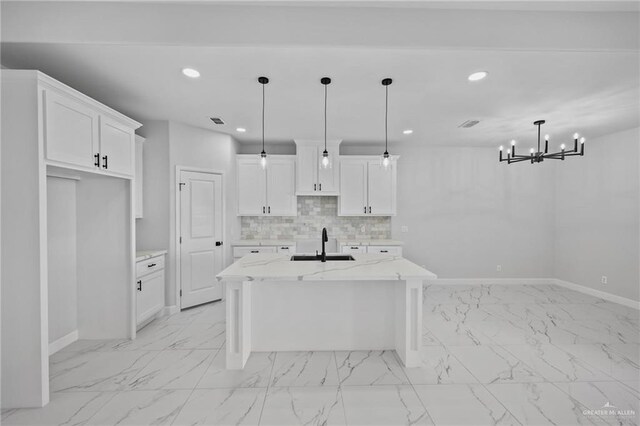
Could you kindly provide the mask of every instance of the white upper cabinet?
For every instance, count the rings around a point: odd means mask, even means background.
[[[126,177],[133,177],[135,168],[134,157],[135,147],[134,132],[141,124],[119,113],[39,72],[38,75],[38,90],[43,103],[43,123],[42,127],[46,164],[98,173]]]
[[[134,199],[135,205],[135,218],[138,219],[143,217],[143,156],[145,139],[143,137],[136,135],[135,138],[135,163],[134,186],[135,195]]]
[[[296,166],[294,156],[268,155],[267,167],[263,169],[257,155],[237,155],[238,208],[238,216],[297,216],[297,203],[295,193],[295,174]]]
[[[72,98],[59,94],[52,90],[44,91],[44,127],[46,159],[93,169],[97,161],[95,156],[99,149],[99,114],[87,105]]]
[[[105,116],[100,116],[100,166],[103,170],[113,173],[128,175],[134,175],[134,169],[135,138],[133,129]]]
[[[334,196],[339,194],[339,147],[340,141],[335,141],[327,142],[327,150],[329,154],[330,164],[329,168],[322,167],[321,162],[324,149],[324,141],[316,141],[296,140],[296,163],[297,167],[296,188],[296,195],[329,195]]]
[[[392,216],[396,214],[396,199],[397,165],[396,159],[392,160],[390,166],[385,169],[380,163],[379,158],[370,156],[342,156],[340,160],[340,194],[338,204],[338,215],[343,216]]]

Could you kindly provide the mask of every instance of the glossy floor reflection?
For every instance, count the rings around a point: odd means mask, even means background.
[[[218,302],[159,319],[142,330],[135,341],[78,341],[50,358],[51,403],[43,409],[4,410],[1,424],[130,425],[163,424],[172,425],[330,425],[334,424],[371,425],[435,424],[439,425],[546,424],[569,425],[637,425],[640,421],[640,328],[638,311],[555,286],[537,285],[487,285],[479,286],[427,286],[424,293],[424,315],[423,362],[419,368],[403,368],[393,351],[253,353],[243,371],[229,371],[224,368],[224,306]]]

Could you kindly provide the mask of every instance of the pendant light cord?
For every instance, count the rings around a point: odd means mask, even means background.
[[[264,152],[265,142],[265,136],[264,138],[265,130],[265,84],[262,84],[262,152]]]
[[[385,86],[385,153],[389,152],[388,151],[388,86],[389,85]]]
[[[324,139],[324,150],[326,153],[327,149],[327,86],[325,83],[324,88]]]

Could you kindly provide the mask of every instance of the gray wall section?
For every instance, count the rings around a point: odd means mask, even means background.
[[[584,158],[567,160],[557,167],[556,197],[556,215],[555,274],[557,278],[638,301],[640,296],[640,129],[637,128],[586,141]],[[601,283],[601,276],[607,276],[607,285]]]

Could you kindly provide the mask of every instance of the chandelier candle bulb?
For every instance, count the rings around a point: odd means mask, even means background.
[[[580,150],[580,155],[583,156],[584,154],[584,145],[585,139],[583,136],[580,140],[581,145]]]

